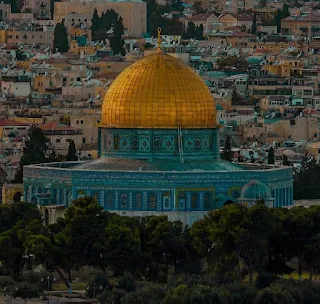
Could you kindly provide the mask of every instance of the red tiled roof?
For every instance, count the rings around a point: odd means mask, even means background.
[[[58,122],[52,122],[40,126],[40,127],[43,131],[50,130],[50,131],[57,130],[77,130],[77,129],[66,125]]]
[[[309,109],[305,109],[302,111],[304,115],[308,115],[319,114],[316,110],[308,108]]]
[[[234,17],[236,17],[238,21],[253,21],[253,19],[254,15],[250,15],[242,14],[241,15],[237,15]],[[255,20],[260,21],[260,19],[257,15]]]
[[[30,124],[26,123],[23,123],[8,119],[0,119],[0,126],[27,126]]]
[[[240,31],[243,29],[241,27],[233,26],[229,27],[223,29],[225,30],[230,31]]]
[[[236,32],[233,32],[232,36],[239,37],[255,37],[257,36],[251,33],[235,31]]]
[[[289,21],[306,22],[319,21],[320,17],[320,11],[318,10],[312,12],[311,13],[298,16],[289,16],[281,20],[282,21]]]
[[[212,17],[212,14],[208,14],[202,13],[204,14],[199,14],[188,18],[185,20],[192,21],[206,21],[211,15]]]

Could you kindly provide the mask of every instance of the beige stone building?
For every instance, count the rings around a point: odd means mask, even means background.
[[[35,16],[36,18],[41,19],[51,19],[50,2],[50,0],[24,0],[24,4],[22,8],[22,12],[32,12]]]
[[[91,111],[84,111],[81,113],[73,113],[69,115],[70,121],[70,126],[74,128],[78,129],[82,132],[82,136],[84,143],[82,143],[88,147],[92,146],[92,148],[96,148],[97,143],[98,139],[98,131],[97,124],[99,124],[101,115],[100,110],[93,110]]]
[[[66,125],[58,122],[52,122],[40,126],[44,134],[48,137],[50,142],[54,147],[57,153],[57,154],[66,155],[68,150],[70,140],[73,140],[77,149],[81,148],[82,144],[86,144],[83,139],[81,130]]]
[[[6,31],[6,43],[9,44],[17,44],[15,45],[22,44],[31,45],[36,44],[40,44],[49,46],[51,49],[53,46],[54,32],[54,28],[53,26],[51,27],[30,27],[26,29],[14,29]]]
[[[257,122],[248,122],[243,128],[243,136],[245,141],[249,139],[256,138],[260,140],[272,143],[274,141],[281,142],[289,138],[293,140],[303,140],[307,141],[313,138],[316,133],[319,137],[319,132],[318,117],[310,116],[297,116],[296,118],[288,119],[275,119],[267,120],[259,117]]]
[[[123,23],[128,32],[128,35],[133,36],[140,37],[143,33],[147,31],[147,6],[146,2],[140,1],[125,1],[121,2],[113,1],[98,1],[88,2],[76,0],[71,2],[54,2],[54,20],[59,23],[62,19],[66,19],[70,24],[79,22],[84,24],[88,27],[90,27],[94,10],[97,9],[99,15],[111,9],[115,10],[123,19]],[[74,17],[67,16],[72,13]]]

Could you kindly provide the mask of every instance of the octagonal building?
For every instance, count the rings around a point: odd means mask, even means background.
[[[219,129],[216,123],[216,105],[208,88],[200,77],[189,67],[177,59],[159,51],[136,62],[123,71],[113,82],[104,98],[99,129],[99,158],[84,162],[68,162],[33,165],[24,167],[24,200],[54,209],[68,206],[73,200],[82,196],[93,196],[105,210],[131,216],[154,215],[166,214],[170,220],[179,220],[189,225],[203,217],[207,211],[220,208],[227,202],[238,202],[242,188],[253,180],[263,183],[271,196],[269,200],[274,208],[292,205],[292,168],[261,165],[240,166],[220,159],[219,150]]]

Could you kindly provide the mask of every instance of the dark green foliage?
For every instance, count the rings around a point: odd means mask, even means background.
[[[301,199],[318,199],[320,196],[320,181],[319,177],[320,171],[320,166],[316,164],[313,163],[303,164],[301,171],[294,173],[294,199],[298,200]]]
[[[50,157],[48,157],[49,141],[47,137],[43,133],[41,129],[35,126],[32,126],[28,133],[28,139],[25,144],[23,151],[23,155],[20,161],[20,166],[16,174],[14,182],[18,183],[22,183],[23,175],[23,166],[32,164],[36,164],[41,163],[50,162]]]
[[[275,23],[277,26],[277,32],[280,33],[281,31],[281,20],[289,16],[290,16],[289,9],[289,7],[287,3],[284,3],[282,10],[278,9],[277,12],[275,16]]]
[[[218,68],[220,70],[229,71],[234,70],[235,67],[237,72],[247,72],[248,68],[248,64],[245,58],[243,57],[239,57],[235,55],[229,55],[231,56],[226,56],[219,58],[217,62]]]
[[[135,290],[136,288],[136,283],[133,277],[130,273],[126,273],[121,277],[120,277],[117,283],[117,287],[124,290],[128,292],[131,292]]]
[[[227,136],[226,139],[224,148],[223,153],[221,157],[223,159],[231,162],[232,160],[231,142],[231,140],[230,136]]]
[[[46,232],[42,225],[41,216],[38,209],[34,205],[22,203],[18,203],[8,206],[0,206],[0,261],[2,265],[6,270],[7,273],[14,277],[18,276],[21,272],[24,266],[29,266],[31,261],[31,260],[25,258],[25,252],[34,239]],[[45,254],[44,250],[43,254]]]
[[[189,22],[188,25],[186,32],[183,34],[183,38],[185,39],[189,39],[192,38],[198,40],[202,40],[204,39],[203,34],[203,25],[201,24],[200,26],[196,26],[193,22]]]
[[[160,5],[154,0],[146,0],[147,4],[147,29],[150,34],[157,37],[157,30],[160,26],[162,30],[162,34],[173,35],[181,35],[183,28],[183,23],[179,20],[179,16],[175,16],[170,19],[163,16],[163,14],[168,13],[172,11],[172,6],[168,5],[166,6]]]
[[[113,26],[113,34],[111,38],[110,39],[110,46],[114,53],[115,54],[120,54],[124,56],[125,54],[124,43],[124,39],[123,41],[122,36],[124,33],[123,19],[120,16],[119,19],[115,21],[114,25]]]
[[[233,89],[231,99],[232,105],[239,105],[241,102],[241,97],[238,93],[235,87],[234,90]]]
[[[273,147],[270,147],[268,151],[268,164],[275,164],[275,158],[274,151]]]
[[[118,54],[125,55],[124,45],[124,41],[122,37],[124,33],[123,19],[113,10],[108,10],[99,17],[96,9],[95,9],[91,20],[92,22],[92,37],[93,41],[101,40],[110,39],[110,46],[114,53],[114,54]]]
[[[28,299],[33,298],[37,298],[40,296],[40,292],[36,285],[27,283],[28,282],[21,282],[14,288],[13,289],[13,294],[12,292],[13,298],[19,297],[25,300]]]
[[[257,30],[257,22],[256,13],[254,13],[253,17],[253,21],[251,31],[252,34],[256,34]]]
[[[320,207],[281,209],[266,208],[262,203],[249,208],[238,204],[232,204],[208,213],[205,218],[193,224],[191,228],[185,227],[179,222],[169,222],[166,216],[138,217],[125,217],[103,211],[94,198],[84,197],[74,201],[65,213],[65,217],[49,227],[44,226],[38,209],[34,205],[22,203],[0,206],[0,261],[3,268],[18,282],[28,282],[24,284],[16,283],[5,277],[0,282],[0,286],[12,284],[19,286],[16,296],[34,296],[45,287],[39,283],[41,277],[48,274],[36,275],[30,271],[22,275],[22,270],[31,270],[35,266],[41,264],[52,270],[56,270],[69,287],[72,278],[63,274],[88,265],[101,270],[92,274],[88,283],[87,295],[91,297],[96,296],[103,303],[221,303],[249,304],[260,303],[319,303],[320,287],[311,283],[313,275],[320,273]],[[294,258],[299,261],[300,271],[302,263],[310,270],[310,282],[297,282],[278,279],[283,273],[290,273],[290,269],[286,264]],[[174,274],[179,265],[191,264],[201,259],[203,267],[198,274],[191,271],[178,275]],[[241,284],[248,276],[252,286]],[[111,270],[114,278],[109,281],[107,275]],[[253,284],[253,272],[258,274],[255,284]]]
[[[258,289],[262,289],[268,287],[274,282],[277,280],[277,276],[274,275],[274,274],[267,272],[260,272],[257,277],[255,283],[255,287]]]
[[[76,149],[75,144],[73,140],[70,140],[68,149],[68,153],[66,159],[68,161],[77,161],[78,159],[77,155],[76,154]]]
[[[99,297],[99,294],[102,294],[104,290],[108,289],[110,286],[110,284],[108,278],[104,272],[96,272],[92,274],[91,273],[86,291],[88,297],[92,298]]]
[[[54,36],[53,51],[56,52],[56,50],[61,53],[67,52],[69,49],[69,43],[67,30],[64,23],[65,22],[64,18],[61,22],[62,23],[57,23],[54,32]]]

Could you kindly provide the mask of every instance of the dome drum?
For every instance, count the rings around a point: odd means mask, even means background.
[[[101,148],[100,155],[105,156],[113,156],[145,159],[160,158],[180,158],[178,141],[180,137],[183,151],[183,155],[185,159],[191,158],[192,159],[198,158],[205,159],[215,159],[219,158],[219,129],[195,129],[178,131],[173,129],[121,129],[109,128],[107,129],[101,129],[100,134],[101,140]]]

